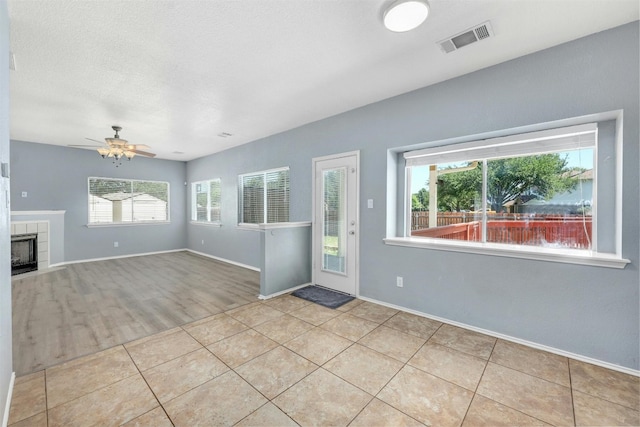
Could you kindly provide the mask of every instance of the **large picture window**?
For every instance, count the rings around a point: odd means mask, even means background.
[[[191,217],[192,221],[206,223],[219,224],[221,221],[221,179],[213,179],[206,181],[193,182],[191,186],[192,190],[191,207]]]
[[[596,238],[593,225],[597,207],[596,192],[596,156],[597,125],[589,124],[450,146],[416,151],[405,153],[408,171],[410,191],[406,236],[432,239],[436,241],[450,241],[559,249],[596,250]]]
[[[113,224],[127,224],[142,223],[165,222],[169,221],[169,183],[166,182],[90,177],[89,181],[88,208],[90,225]]]
[[[281,168],[271,170],[246,174],[239,176],[239,223],[253,224],[285,222],[289,222],[289,199],[290,193],[289,168]]]

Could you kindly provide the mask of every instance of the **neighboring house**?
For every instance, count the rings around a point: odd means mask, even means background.
[[[100,196],[90,195],[90,211],[89,213],[92,223],[103,223],[140,221],[163,220],[168,220],[167,202],[145,193],[111,193]]]
[[[516,212],[523,213],[558,214],[580,214],[584,212],[590,214],[592,205],[593,183],[593,170],[589,169],[573,177],[579,181],[574,189],[557,194],[549,200],[532,199],[518,206]]]

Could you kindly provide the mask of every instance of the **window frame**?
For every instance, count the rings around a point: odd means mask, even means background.
[[[216,226],[221,226],[222,224],[222,185],[221,178],[214,178],[200,181],[195,181],[191,183],[191,215],[190,222],[197,225]],[[214,221],[208,220],[197,220],[197,208],[196,204],[197,200],[195,189],[198,184],[202,184],[206,183],[210,186],[216,181],[220,189],[220,195],[217,203],[220,214],[219,220]],[[206,207],[208,218],[210,215],[210,211],[213,207],[209,195],[207,196],[208,202]]]
[[[388,183],[397,185],[397,193],[388,196],[387,211],[387,236],[384,240],[385,244],[389,245],[477,254],[605,267],[614,268],[624,268],[630,261],[622,257],[622,122],[623,110],[609,112],[539,124],[501,131],[422,144],[420,150],[413,147],[401,147],[389,150],[388,166],[396,169],[397,175],[388,175]],[[405,153],[435,153],[439,150],[446,151],[472,147],[481,147],[491,141],[508,140],[532,132],[543,133],[559,127],[580,126],[615,120],[615,130],[612,149],[615,153],[615,169],[610,179],[615,185],[615,205],[611,214],[614,218],[614,223],[610,225],[615,249],[605,252],[594,250],[583,250],[516,245],[470,242],[407,236],[407,230],[410,230],[411,204],[410,170],[406,166]],[[596,138],[594,150],[596,154],[595,170],[597,163],[597,153],[601,140]],[[597,235],[597,222],[594,211],[593,236]],[[594,188],[594,201],[597,197],[596,186]]]
[[[247,173],[238,175],[238,227],[248,229],[259,229],[261,224],[270,224],[287,223],[291,221],[279,222],[268,222],[268,206],[267,177],[269,174],[287,171],[287,181],[288,185],[287,190],[287,203],[288,219],[290,219],[290,187],[291,179],[289,166]],[[263,178],[263,222],[258,223],[244,222],[244,186],[243,181],[245,177],[260,176],[260,174]]]
[[[143,225],[153,225],[170,224],[171,220],[170,216],[171,210],[171,205],[170,182],[166,181],[124,178],[101,177],[93,176],[89,176],[87,179],[87,212],[88,218],[87,223],[87,227],[91,228],[98,227],[138,226]],[[112,222],[91,222],[91,181],[94,180],[123,181],[128,182],[133,186],[133,182],[159,183],[167,185],[167,206],[166,219],[162,220],[144,220]],[[134,204],[132,202],[132,218]]]

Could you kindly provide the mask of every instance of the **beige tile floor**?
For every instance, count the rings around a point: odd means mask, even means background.
[[[526,347],[359,300],[333,311],[288,295],[263,302],[254,303],[16,379],[9,421],[9,426],[199,426],[230,425],[247,426],[343,425],[360,426],[447,426],[640,425],[640,378],[631,376]]]

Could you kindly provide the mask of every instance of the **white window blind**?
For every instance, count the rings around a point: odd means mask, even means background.
[[[192,183],[192,221],[202,222],[217,223],[221,223],[221,181],[219,178],[210,180],[196,182]]]
[[[240,205],[239,210],[239,223],[264,223],[289,222],[290,183],[289,178],[289,168],[280,168],[271,170],[246,174],[239,176],[239,199]]]
[[[155,222],[165,222],[169,220],[169,183],[165,182],[89,177],[89,184],[88,205],[89,211],[89,224],[109,224]]]
[[[403,154],[406,161],[406,166],[415,166],[458,162],[485,159],[495,159],[528,155],[532,153],[550,153],[576,149],[595,147],[597,138],[597,127],[595,123],[566,127],[489,139],[412,151]]]

